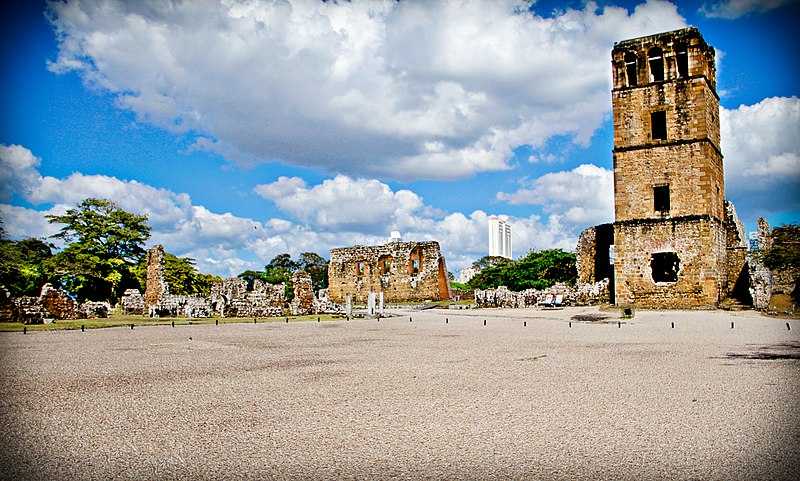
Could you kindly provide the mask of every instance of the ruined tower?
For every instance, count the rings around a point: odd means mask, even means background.
[[[720,147],[719,99],[716,91],[715,52],[705,41],[697,29],[689,28],[618,42],[612,52],[613,85],[612,96],[614,132],[614,191],[615,199],[614,256],[615,300],[617,304],[650,307],[684,307],[715,306],[720,301],[726,280],[726,241],[723,160]]]

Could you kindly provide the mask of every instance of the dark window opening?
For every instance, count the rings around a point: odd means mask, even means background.
[[[664,81],[664,69],[663,50],[657,47],[649,49],[648,56],[650,70],[651,82]]]
[[[672,252],[666,252],[664,253],[656,253],[652,254],[651,259],[652,277],[655,282],[677,282],[679,269],[679,259],[676,253]]]
[[[689,76],[688,54],[687,50],[685,46],[681,46],[676,49],[676,58],[678,77],[685,78]]]
[[[629,86],[637,86],[637,56],[631,52],[626,53],[624,60],[626,70],[627,84]]]
[[[654,196],[654,210],[657,211],[665,212],[670,210],[670,196],[669,185],[664,185],[660,186],[656,186],[653,188]]]
[[[666,112],[664,111],[651,112],[651,131],[653,140],[667,140],[667,133]]]
[[[364,272],[364,262],[359,262],[357,263],[356,264],[356,275],[359,277],[363,276]]]
[[[390,256],[381,256],[378,261],[378,265],[381,273],[381,275],[388,275],[390,274],[393,258]]]
[[[415,275],[419,274],[422,260],[422,253],[421,249],[417,246],[411,253],[409,257],[408,271],[409,275]]]

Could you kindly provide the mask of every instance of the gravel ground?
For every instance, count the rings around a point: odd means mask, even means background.
[[[788,480],[800,479],[800,322],[769,318],[751,312],[683,311],[642,311],[618,324],[618,312],[583,307],[558,310],[405,311],[401,317],[355,321],[139,327],[79,331],[0,334],[0,478],[5,479],[211,479],[429,479]]]

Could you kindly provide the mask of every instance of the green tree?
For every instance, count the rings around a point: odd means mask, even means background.
[[[207,274],[199,273],[195,266],[195,260],[189,257],[181,258],[173,254],[165,252],[165,258],[164,275],[171,294],[182,295],[191,295],[195,294],[206,295],[210,295],[211,285],[215,282],[220,282],[223,280],[218,276]],[[141,290],[143,291],[146,287],[147,265],[145,257],[133,269]]]
[[[308,272],[312,280],[312,287],[315,292],[319,292],[320,289],[326,289],[328,286],[328,261],[316,253],[310,252],[304,252],[306,253],[301,253],[298,262],[299,268]]]
[[[117,300],[124,289],[138,284],[132,269],[145,255],[144,243],[149,237],[151,228],[146,224],[147,216],[130,213],[118,207],[114,202],[104,199],[88,198],[62,215],[46,215],[50,223],[65,225],[60,231],[51,237],[64,240],[68,244],[65,248],[50,258],[48,264],[59,278],[62,285],[82,300]]]
[[[772,270],[785,272],[792,276],[794,283],[792,298],[796,304],[800,299],[800,250],[800,225],[796,224],[785,224],[781,226],[773,228],[770,237],[772,244],[770,248],[760,252],[765,266]]]
[[[566,252],[560,249],[552,249],[535,252],[531,252],[516,261],[504,259],[503,261],[496,260],[493,265],[485,268],[468,283],[471,288],[478,289],[496,288],[502,285],[513,291],[519,291],[527,289],[541,289],[549,287],[558,282],[573,284],[577,280],[576,258],[575,254]],[[491,258],[483,258],[480,262]]]
[[[52,255],[52,246],[38,239],[30,238],[18,241],[13,241],[0,237],[0,283],[6,287],[12,296],[39,296],[42,285],[49,281],[51,273],[46,265],[48,260]]]

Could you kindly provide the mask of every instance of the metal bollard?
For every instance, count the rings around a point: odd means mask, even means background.
[[[484,320],[483,325],[486,326],[487,322],[484,318]]]
[[[83,325],[81,325],[81,332],[84,332],[85,328],[85,326]]]
[[[527,323],[528,322],[524,321],[524,327],[527,327]]]
[[[134,328],[134,324],[130,324],[130,329],[133,330]]]
[[[215,319],[215,325],[219,325],[219,319]]]
[[[791,330],[790,324],[787,321],[786,324],[787,330]]]
[[[674,322],[671,322],[671,327],[673,330],[675,326]]]
[[[27,326],[24,326],[23,330],[23,334],[27,334]]]
[[[731,325],[731,329],[734,329],[734,323],[732,320]]]

